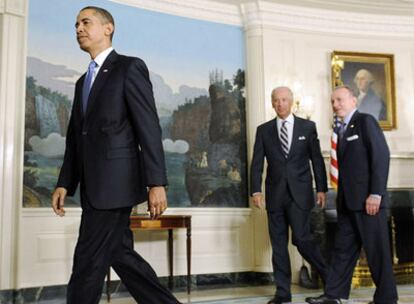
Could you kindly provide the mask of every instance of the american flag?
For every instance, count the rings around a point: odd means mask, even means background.
[[[338,136],[339,130],[341,123],[340,119],[335,115],[334,114],[332,129],[333,129],[331,138],[330,165],[330,179],[331,185],[336,191],[338,187],[338,171],[337,150],[337,146]]]

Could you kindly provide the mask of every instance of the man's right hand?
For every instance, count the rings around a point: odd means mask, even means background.
[[[56,215],[61,216],[61,217],[65,215],[64,202],[67,192],[67,191],[65,188],[61,187],[57,187],[52,195],[52,208]]]
[[[252,201],[255,207],[256,207],[260,209],[262,208],[263,204],[263,197],[262,193],[254,193],[252,197]]]
[[[167,202],[167,198],[166,191],[164,186],[154,186],[150,188],[148,195],[148,210],[150,214],[151,219],[157,219],[167,208],[168,203]]]

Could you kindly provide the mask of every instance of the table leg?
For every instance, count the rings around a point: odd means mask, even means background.
[[[111,271],[109,267],[107,275],[106,289],[107,301],[108,302],[112,301],[111,300],[110,286],[111,280]]]
[[[171,290],[173,287],[173,231],[174,230],[170,229],[168,231],[168,247],[169,265],[169,278],[168,285]]]
[[[191,290],[191,223],[188,227],[187,225],[187,293],[190,294]]]

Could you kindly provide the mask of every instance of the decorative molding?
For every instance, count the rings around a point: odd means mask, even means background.
[[[346,12],[342,12],[333,10],[313,8],[259,1],[246,3],[242,4],[242,11],[244,23],[247,28],[261,25],[265,27],[291,30],[305,32],[318,32],[328,34],[343,34],[357,36],[386,37],[394,39],[409,38],[414,37],[414,17],[408,16],[398,16],[362,13]]]
[[[411,66],[410,73],[411,79],[414,79],[414,48],[410,48],[410,52],[409,50],[410,55],[409,58],[411,62]],[[414,98],[412,97],[414,92],[414,86],[411,86],[410,88],[410,92],[411,94],[410,99]],[[398,78],[396,78],[396,81],[398,81]],[[398,87],[397,85],[397,89],[399,89]],[[397,114],[399,114],[398,111]],[[398,96],[397,97],[398,99]]]
[[[19,238],[19,218],[18,214],[20,207],[22,188],[23,156],[24,110],[25,65],[26,43],[26,24],[24,18],[16,18],[16,16],[5,14],[0,17],[1,26],[0,35],[0,130],[0,220],[3,224],[0,229],[0,289],[15,288],[16,274],[17,241]]]
[[[366,12],[370,14],[376,14],[409,15],[413,15],[414,11],[413,0],[363,0],[365,1],[357,0],[343,0],[339,1],[325,0],[282,0],[282,2],[298,6],[312,7],[317,8],[324,8],[332,10],[341,11],[347,11]]]
[[[6,0],[0,0],[0,14],[3,14],[4,12],[5,5],[4,2]]]
[[[394,160],[414,160],[414,153],[412,152],[398,152],[396,153],[391,153],[390,157],[392,162],[393,159]],[[323,153],[322,154],[325,159],[329,159],[330,157],[330,151],[325,150],[321,152]]]
[[[248,159],[251,160],[252,156],[256,130],[257,126],[266,120],[265,78],[263,28],[259,22],[253,26],[245,26],[246,44],[246,94],[247,92],[246,104],[247,145]],[[253,271],[266,272],[271,271],[270,262],[270,257],[271,253],[268,236],[267,225],[266,211],[262,209],[260,210],[255,208],[252,212],[252,222],[254,235],[253,242],[254,251],[253,252]],[[246,6],[242,3],[241,9],[244,25],[248,21],[243,19],[246,17]],[[257,9],[253,15],[255,18],[260,19],[261,13]]]
[[[248,154],[248,159],[251,159],[252,149],[254,141],[256,127],[264,121],[266,117],[265,100],[264,94],[265,90],[263,54],[263,32],[261,26],[247,28],[245,29],[246,37],[246,52],[247,56],[246,61],[246,96],[247,94],[246,103],[246,120],[247,132]]]
[[[166,214],[188,214],[194,216],[206,216],[210,215],[217,216],[251,216],[252,210],[249,208],[233,208],[226,207],[222,208],[168,208]]]
[[[0,0],[0,12],[1,10],[1,2],[3,2],[3,9],[6,14],[15,15],[15,16],[24,17],[27,15],[28,0]]]
[[[68,208],[64,218],[56,217],[50,208],[22,208],[21,227],[21,232],[19,240],[19,249],[18,280],[16,288],[22,288],[34,286],[62,284],[66,282],[69,277],[71,269],[71,260],[79,228],[81,208]],[[170,208],[169,214],[193,214],[192,237],[193,250],[192,255],[192,274],[198,274],[216,272],[230,272],[251,271],[253,267],[253,225],[251,215],[252,211],[248,208]],[[166,231],[150,231],[138,230],[135,234],[135,246],[137,250],[154,268],[158,274],[162,276],[168,274],[168,265],[166,241],[167,237]],[[174,275],[182,275],[186,274],[186,229],[180,229],[174,232]],[[58,273],[52,270],[57,268],[61,269]],[[114,273],[113,278],[118,278]]]
[[[272,250],[269,237],[268,227],[267,212],[263,209],[255,211],[254,222],[254,233],[255,231],[254,240],[254,249],[255,247],[254,255],[254,271],[259,272],[266,272],[273,271],[271,262]]]
[[[183,214],[195,216],[234,216],[251,216],[252,212],[251,208],[168,208],[165,214]],[[56,217],[51,208],[41,207],[43,208],[22,208],[21,214],[23,218],[30,217]],[[72,208],[66,208],[67,212],[66,211],[65,217],[80,217],[83,210],[79,207],[74,207]]]
[[[130,0],[110,0],[113,2],[136,7],[153,11],[175,15],[190,18],[238,26],[242,25],[238,6],[235,5],[205,0]]]
[[[396,153],[392,153],[391,156],[391,160],[394,159],[399,159],[410,160],[414,159],[414,153],[412,152],[400,152]]]

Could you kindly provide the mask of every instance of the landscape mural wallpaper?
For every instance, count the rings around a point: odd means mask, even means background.
[[[74,25],[78,10],[87,5],[94,5],[106,8],[114,15],[116,28],[113,43],[115,50],[122,54],[140,57],[148,64],[162,130],[169,183],[168,198],[170,207],[247,207],[247,174],[244,83],[245,60],[243,31],[241,27],[192,19],[155,12],[108,1],[54,0],[30,0],[29,11],[25,126],[24,188],[23,207],[49,207],[51,194],[54,188],[63,158],[65,139],[73,98],[75,81],[86,71],[89,60],[88,55],[80,50],[76,42]],[[79,206],[79,193],[75,197],[67,199],[66,206]]]

